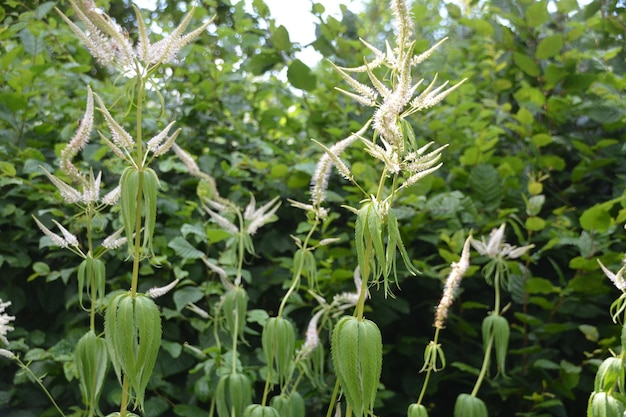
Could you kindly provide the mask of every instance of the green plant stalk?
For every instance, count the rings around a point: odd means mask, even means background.
[[[304,265],[304,257],[302,257],[300,262],[295,271],[292,280],[292,282],[287,292],[281,301],[277,315],[277,317],[281,317],[285,306],[290,296],[300,284],[300,279]],[[319,220],[316,219],[311,228],[304,241],[302,245],[302,250],[305,251],[308,247],[308,243],[319,224]]]
[[[417,405],[421,404],[425,395],[427,387],[428,386],[431,374],[435,366],[431,366],[427,368],[427,369],[425,377],[420,394],[416,403]],[[438,343],[438,339],[440,331],[440,327],[436,327],[435,332],[433,343],[436,345]]]
[[[368,281],[370,273],[370,264],[369,260],[372,255],[372,251],[373,243],[371,238],[366,241],[365,259],[366,259],[364,271],[361,271],[361,287],[357,304],[355,312],[356,317],[360,320],[362,320],[364,315],[364,311],[365,299],[367,294],[368,288]]]
[[[20,367],[32,377],[45,393],[56,409],[61,416],[66,417],[65,415],[56,402],[50,393],[43,384],[41,380],[31,371],[29,367],[25,364],[15,355],[15,359]]]
[[[329,407],[327,412],[326,417],[331,417],[334,409],[334,405],[335,405],[339,390],[339,381],[337,378],[336,381],[334,389],[329,403]]]
[[[138,183],[138,189],[136,207],[135,238],[133,248],[133,261],[132,276],[130,294],[134,298],[137,293],[139,269],[141,258],[141,235],[143,192],[143,165],[142,161],[143,155],[142,132],[142,110],[143,92],[144,84],[138,68],[137,69],[137,88],[136,111],[136,150],[137,154],[135,160],[138,165],[137,168],[139,172]],[[122,386],[122,395],[120,405],[120,417],[126,417],[129,400],[129,385],[126,377],[124,374]]]
[[[492,349],[495,337],[492,332],[488,340],[480,372],[470,396],[476,397],[489,368]],[[494,280],[494,289],[495,297],[493,314],[500,314],[500,285],[501,263],[504,260],[498,259],[496,269]]]

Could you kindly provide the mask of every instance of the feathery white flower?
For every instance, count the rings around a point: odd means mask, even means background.
[[[45,226],[35,217],[33,216],[36,223],[42,232],[51,239],[52,243],[57,246],[64,248],[68,248],[69,244],[64,238],[57,234],[52,232]]]
[[[201,172],[198,166],[191,156],[191,155],[177,145],[177,144],[173,144],[172,147],[175,153],[188,170],[189,174],[193,176],[197,176]]]
[[[108,193],[102,198],[102,203],[106,204],[111,206],[116,205],[120,198],[121,194],[121,185],[118,185]]]
[[[499,257],[513,259],[520,257],[534,247],[536,245],[533,244],[520,247],[513,246],[503,241],[506,224],[505,222],[498,228],[492,230],[488,241],[485,241],[484,236],[480,241],[472,238],[471,244],[478,253],[493,259]]]
[[[471,235],[466,240],[464,244],[460,260],[451,264],[451,271],[446,280],[442,297],[437,307],[435,317],[434,326],[437,328],[443,328],[449,309],[452,304],[458,288],[465,273],[470,265],[469,261],[470,257],[470,249]]]
[[[44,173],[57,189],[60,193],[61,196],[66,203],[71,204],[81,202],[82,196],[80,192],[60,179],[54,175],[48,172],[45,168],[41,167],[41,168]]]
[[[127,237],[120,237],[124,230],[122,227],[112,234],[105,238],[101,244],[105,249],[113,250],[118,248],[124,245],[127,241]]]
[[[60,164],[61,170],[73,180],[80,183],[84,182],[84,178],[73,163],[72,160],[85,146],[89,141],[93,127],[94,117],[94,109],[93,94],[91,89],[88,85],[86,110],[79,124],[79,127],[75,134],[63,150],[60,157]]]
[[[146,295],[151,298],[155,299],[162,296],[166,294],[170,291],[177,285],[180,280],[176,279],[167,285],[162,287],[154,287],[150,289],[146,292]]]
[[[323,309],[314,314],[307,326],[307,329],[305,333],[305,342],[300,349],[300,353],[302,357],[306,357],[318,346],[319,342],[319,336],[317,327],[319,319],[325,311]]]
[[[102,172],[99,172],[96,178],[93,177],[93,172],[90,173],[89,181],[86,182],[83,187],[82,200],[85,203],[93,203],[97,202],[100,198],[100,192],[101,178]]]
[[[135,141],[132,137],[112,116],[102,101],[99,96],[95,95],[99,105],[99,109],[104,116],[107,122],[109,129],[111,133],[112,142],[119,147],[124,150],[129,151],[133,149]]]
[[[55,220],[53,219],[52,221],[59,229],[61,231],[65,241],[70,246],[78,247],[79,243],[77,237],[69,232],[67,229]]]
[[[9,344],[9,342],[6,336],[7,333],[14,330],[14,328],[8,324],[16,318],[5,313],[5,309],[11,305],[11,301],[4,302],[0,298],[0,340],[5,346]]]
[[[329,148],[322,146],[326,151],[318,161],[315,172],[311,180],[311,200],[314,206],[320,206],[325,199],[328,182],[332,169],[333,164],[336,163],[339,157],[348,147],[361,138],[361,137],[367,130],[370,124],[369,120],[359,131],[338,142]],[[345,164],[343,169],[347,170]],[[336,158],[331,158],[332,154]]]
[[[602,262],[598,259],[597,261],[605,275],[609,278],[616,288],[623,292],[626,292],[626,281],[623,276],[624,270],[626,270],[626,265],[622,266],[616,274],[612,272],[602,264]]]
[[[244,213],[244,218],[250,222],[246,226],[246,232],[251,235],[254,235],[258,229],[264,225],[273,221],[274,216],[281,204],[278,196],[258,209],[254,209],[254,205],[249,204]],[[251,198],[251,204],[255,203],[253,195]]]
[[[0,348],[0,356],[13,360],[14,359],[16,359],[16,355],[14,354],[10,351],[9,350]]]
[[[224,217],[204,205],[205,212],[206,211],[216,223],[226,231],[230,232],[232,234],[239,234],[239,228],[234,224]]]

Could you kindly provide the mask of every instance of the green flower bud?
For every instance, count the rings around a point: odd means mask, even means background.
[[[293,326],[290,321],[281,317],[274,317],[267,320],[262,333],[262,345],[267,365],[276,371],[282,386],[289,375],[295,348],[295,332]]]
[[[305,417],[305,406],[304,401],[301,395],[297,392],[292,392],[289,396],[282,394],[278,396],[273,397],[271,401],[270,400],[270,405],[276,409],[281,417]]]
[[[587,417],[622,417],[626,411],[626,404],[610,394],[605,392],[593,392],[590,397],[587,412]]]
[[[245,289],[241,287],[236,287],[231,290],[227,291],[223,300],[222,308],[226,321],[226,326],[230,331],[235,333],[242,338],[245,327],[248,299]]]
[[[488,417],[488,414],[486,406],[483,401],[479,398],[468,394],[460,394],[457,398],[455,405],[454,412],[454,417]]]
[[[107,308],[105,319],[105,331],[108,353],[119,380],[125,375],[131,389],[135,394],[135,405],[143,409],[145,390],[153,370],[161,343],[162,335],[160,313],[158,308],[152,299],[143,295],[131,296],[128,292],[115,296]]]
[[[420,404],[413,403],[408,407],[407,416],[408,417],[428,417],[428,413],[426,408],[424,405]]]
[[[624,385],[624,367],[621,359],[617,357],[609,357],[603,361],[597,371],[594,383],[594,392],[607,392],[612,390],[617,385],[623,387]]]
[[[248,406],[245,411],[243,417],[283,417],[276,409],[270,406],[264,406],[256,404]]]
[[[493,346],[495,350],[498,369],[498,371],[505,375],[505,363],[509,340],[510,330],[508,322],[505,317],[495,314],[491,314],[484,319],[482,325],[483,347],[487,349],[489,339],[493,337],[494,342]]]
[[[336,374],[347,401],[356,416],[360,417],[372,412],[375,400],[382,368],[382,339],[380,331],[375,323],[371,321],[350,316],[343,316],[333,330],[331,345],[331,351]]]
[[[105,340],[95,335],[94,331],[90,330],[78,341],[75,351],[75,361],[78,374],[83,402],[90,410],[98,410],[98,402],[107,373],[108,369],[109,361]]]
[[[250,379],[243,373],[225,375],[220,378],[216,390],[216,404],[219,417],[241,417],[247,406],[251,404],[252,400],[252,385]]]

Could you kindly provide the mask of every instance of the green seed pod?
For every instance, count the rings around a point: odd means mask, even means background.
[[[295,350],[295,332],[292,323],[288,320],[281,317],[271,317],[265,324],[262,335],[262,345],[267,365],[276,371],[282,386],[289,375],[293,357]]]
[[[128,292],[115,296],[107,308],[105,316],[105,332],[107,349],[113,365],[120,382],[124,373],[135,396],[135,405],[143,410],[145,390],[154,367],[160,346],[162,333],[159,309],[151,298],[143,295],[131,296]]]
[[[264,406],[256,404],[248,406],[245,411],[243,417],[283,417],[276,409],[270,406]]]
[[[408,407],[407,416],[408,417],[428,417],[428,413],[427,410],[424,405],[420,404],[413,403]]]
[[[360,417],[372,412],[375,400],[382,368],[382,339],[380,331],[375,323],[371,321],[350,316],[344,316],[338,322],[333,331],[331,343],[331,352],[336,374],[347,401],[356,416]]]
[[[610,394],[605,392],[593,392],[590,397],[587,412],[587,417],[622,417],[626,411],[626,404]]]
[[[505,317],[496,314],[492,314],[483,319],[482,327],[483,345],[486,350],[489,338],[493,336],[494,340],[494,347],[496,355],[496,360],[499,372],[505,373],[505,364],[510,332],[508,321]]]
[[[248,377],[243,373],[225,375],[220,378],[216,390],[216,404],[219,417],[241,417],[247,406],[251,404],[252,400],[252,385]]]
[[[226,325],[229,330],[242,338],[245,327],[248,299],[245,289],[241,287],[236,287],[226,292],[224,296],[222,307],[222,310],[226,320]]]
[[[605,392],[612,391],[616,385],[623,387],[624,385],[624,367],[620,358],[616,357],[609,357],[603,361],[597,371],[594,383],[594,392]]]
[[[454,412],[454,417],[488,417],[488,414],[486,406],[483,401],[479,398],[468,394],[460,394],[457,398],[455,405]]]
[[[94,331],[90,329],[78,342],[75,349],[75,361],[78,374],[83,402],[90,410],[95,411],[99,410],[98,403],[107,374],[109,362],[105,340],[95,335]]]
[[[276,409],[281,417],[305,417],[305,406],[304,401],[301,395],[297,392],[293,392],[288,396],[283,394],[273,397],[270,402],[270,405]]]

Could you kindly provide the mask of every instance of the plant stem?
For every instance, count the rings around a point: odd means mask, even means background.
[[[425,395],[427,387],[429,383],[430,376],[436,365],[437,364],[432,364],[432,366],[429,366],[426,371],[425,380],[424,380],[420,394],[416,403],[421,404]],[[438,340],[440,329],[439,327],[436,327],[433,342],[436,346],[438,342]]]
[[[65,415],[56,402],[50,393],[43,384],[40,378],[39,378],[31,371],[29,367],[25,364],[15,355],[15,359],[18,363],[21,368],[29,374],[42,389],[45,393],[61,416],[66,417]]]
[[[368,288],[368,282],[370,271],[370,264],[369,260],[372,255],[372,251],[373,243],[371,238],[368,238],[366,243],[365,260],[364,271],[361,271],[361,287],[357,304],[356,309],[356,316],[359,320],[363,320],[365,299],[367,294]]]
[[[338,394],[339,390],[339,381],[337,378],[336,381],[334,389],[329,403],[329,407],[327,412],[326,417],[331,417]]]

